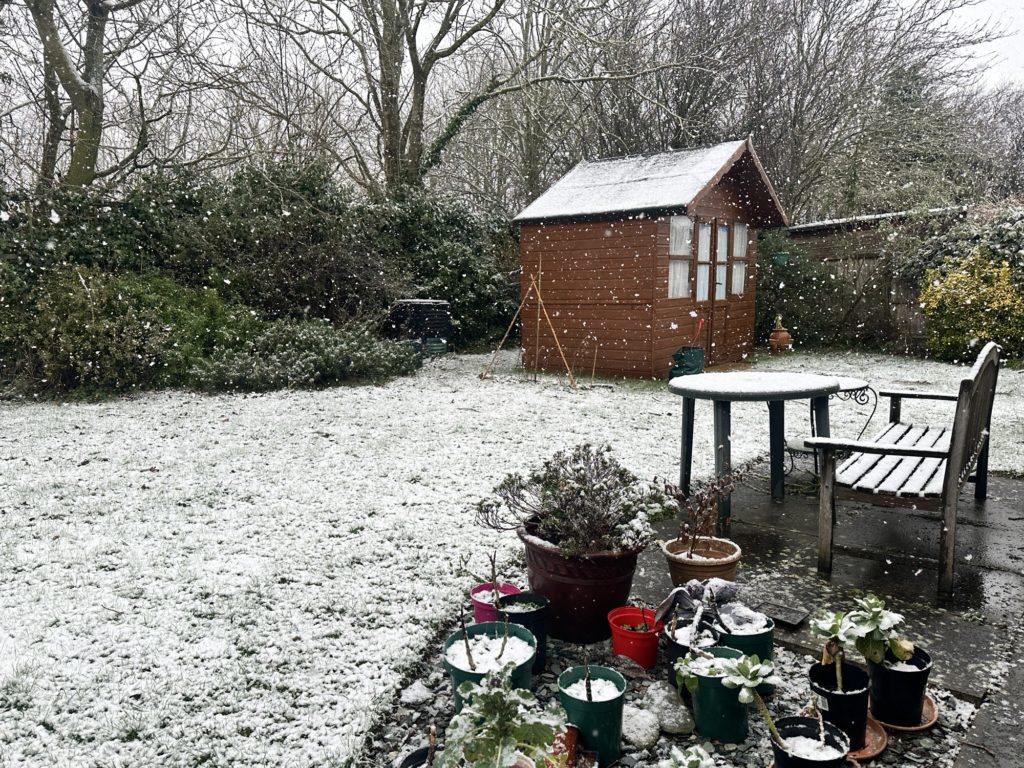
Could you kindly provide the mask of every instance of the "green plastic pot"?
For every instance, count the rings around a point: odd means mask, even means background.
[[[457,642],[462,642],[462,630],[459,629],[448,637],[443,646],[442,663],[452,680],[453,686],[453,696],[456,714],[462,710],[463,702],[458,690],[462,683],[467,682],[479,683],[487,674],[482,672],[473,672],[455,667],[447,659],[447,650]],[[509,622],[508,629],[510,637],[517,637],[531,645],[533,652],[529,658],[514,668],[511,678],[514,688],[529,689],[532,684],[532,667],[536,652],[537,643],[533,634],[523,626]],[[502,637],[506,628],[503,622],[485,622],[466,627],[470,638],[485,635],[492,637]]]
[[[768,616],[769,626],[762,632],[756,634],[744,635],[721,633],[718,645],[739,650],[742,654],[750,656],[756,655],[762,661],[773,659],[774,629],[774,621]],[[763,684],[756,689],[761,696],[769,695],[774,692],[774,686]]]
[[[612,668],[590,665],[591,680],[610,680],[619,690],[619,695],[612,700],[596,702],[581,700],[567,695],[565,689],[586,677],[586,666],[572,667],[558,677],[559,699],[566,712],[568,721],[578,728],[580,740],[584,747],[597,753],[599,765],[603,768],[616,761],[620,757],[623,708],[626,682],[623,676]]]
[[[748,706],[738,701],[739,690],[727,688],[722,684],[722,678],[697,675],[697,686],[692,695],[695,725],[697,731],[703,738],[715,740],[725,743],[741,743],[748,737]],[[726,647],[713,647],[707,651],[718,658],[738,658],[743,655],[739,650]]]

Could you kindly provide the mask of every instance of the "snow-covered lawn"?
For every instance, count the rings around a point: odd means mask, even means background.
[[[492,381],[476,378],[487,356],[442,359],[413,377],[384,386],[249,396],[208,397],[175,392],[101,404],[0,404],[0,766],[340,765],[356,753],[370,722],[391,704],[394,686],[470,583],[459,571],[460,556],[470,554],[472,570],[483,571],[483,550],[496,544],[510,553],[518,542],[475,527],[467,507],[504,475],[581,441],[610,442],[626,465],[642,476],[676,477],[680,403],[658,383],[627,382],[570,392],[551,377],[534,383],[506,370]],[[906,359],[820,354],[759,361],[764,369],[824,370],[861,376],[877,384],[952,389],[964,369]],[[997,394],[992,469],[1024,472],[1024,373],[1004,371]],[[756,403],[733,409],[735,461],[767,450],[767,409]],[[695,475],[711,471],[711,407],[698,404]],[[856,404],[835,402],[832,407],[833,434],[856,435],[865,412]],[[807,406],[793,403],[787,412],[790,433],[807,431]],[[907,405],[935,411],[934,420],[948,421],[949,405]]]

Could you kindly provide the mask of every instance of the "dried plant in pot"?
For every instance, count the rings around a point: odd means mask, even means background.
[[[758,457],[722,475],[694,485],[687,497],[677,486],[666,484],[665,490],[676,499],[680,509],[686,514],[676,538],[660,543],[675,586],[681,586],[692,580],[702,581],[716,577],[730,581],[734,580],[742,552],[739,546],[731,540],[714,536],[715,526],[718,516],[718,504],[721,496],[731,492],[756,466],[764,461],[764,457]]]
[[[552,637],[578,643],[590,643],[609,638],[608,611],[627,603],[638,555],[653,539],[653,523],[673,517],[678,511],[677,502],[658,485],[640,480],[611,456],[610,447],[597,448],[587,444],[557,453],[529,475],[511,474],[495,487],[493,495],[475,505],[478,523],[497,530],[515,531],[525,545],[530,590],[549,599],[549,632]]]

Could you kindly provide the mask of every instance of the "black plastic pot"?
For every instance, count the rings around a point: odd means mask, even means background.
[[[922,713],[928,677],[932,667],[931,656],[923,649],[915,647],[914,655],[906,662],[919,668],[914,671],[900,671],[869,661],[870,692],[871,710],[875,718],[885,724],[903,727],[915,727],[922,724]],[[887,649],[885,662],[895,663],[899,660]]]
[[[668,662],[668,679],[673,686],[678,688],[678,680],[675,665],[676,661],[689,653],[690,646],[682,644],[674,640],[670,633],[671,627],[669,622],[662,631]],[[721,634],[711,626],[702,626],[702,629],[707,629],[716,640],[716,645]],[[679,626],[692,621],[692,615],[688,620],[683,618],[679,618]],[[683,686],[684,699],[689,699],[689,691]]]
[[[849,737],[851,752],[864,748],[868,710],[868,693],[869,681],[868,674],[858,667],[844,662],[842,666],[843,686],[842,692],[836,690],[836,671],[834,665],[815,664],[810,667],[809,674],[811,691],[818,697],[818,706],[825,720],[839,727]]]
[[[826,721],[824,724],[826,744],[837,749],[843,754],[834,760],[813,760],[795,756],[783,750],[775,740],[771,740],[775,768],[840,768],[847,765],[847,755],[849,751],[849,741],[847,736],[836,726]],[[811,738],[816,740],[820,738],[820,727],[817,718],[790,716],[776,719],[776,726],[783,739],[799,736]]]
[[[544,671],[546,663],[546,652],[548,629],[548,616],[550,601],[542,595],[531,592],[524,592],[516,594],[505,596],[500,599],[497,614],[498,621],[504,622],[506,615],[510,623],[516,623],[529,629],[536,639],[537,643],[536,656],[532,669],[533,674],[539,674]],[[532,611],[502,611],[503,606],[523,603],[533,603],[538,604],[542,607]]]
[[[421,768],[426,765],[429,752],[429,747],[423,747],[414,751],[404,758],[399,765],[399,768]],[[435,758],[438,757],[441,751],[440,746],[435,749]]]

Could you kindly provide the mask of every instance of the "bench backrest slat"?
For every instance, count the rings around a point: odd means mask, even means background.
[[[988,437],[991,421],[991,414],[999,368],[999,346],[990,341],[983,349],[968,376],[961,381],[951,437],[950,452],[944,483],[944,494],[958,494],[960,487],[973,467]]]

